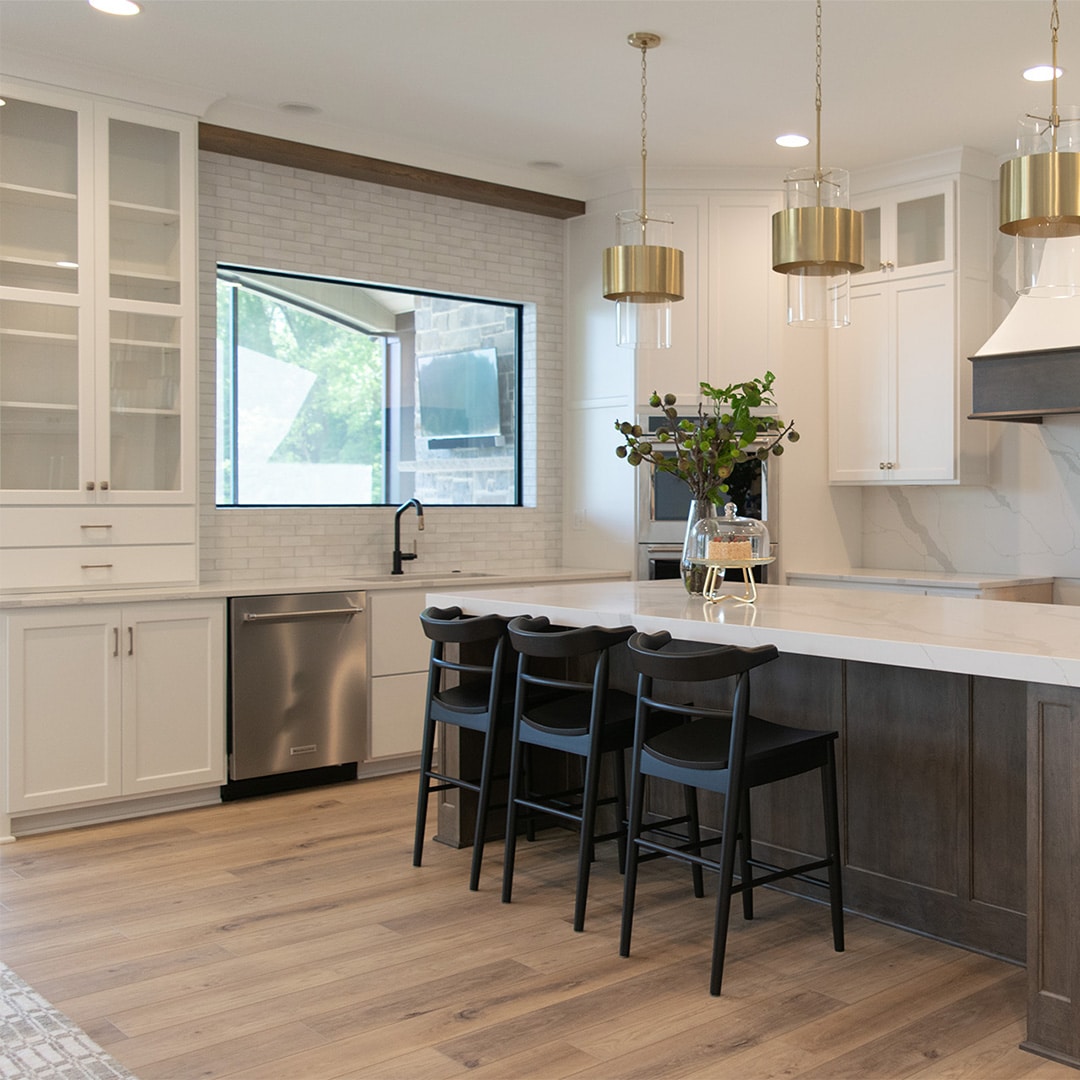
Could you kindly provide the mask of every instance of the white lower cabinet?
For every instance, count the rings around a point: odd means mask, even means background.
[[[424,589],[374,592],[369,594],[371,644],[370,760],[420,754],[431,644],[422,631],[419,615],[426,605]]]
[[[220,601],[174,601],[170,602],[48,608],[6,616],[4,722],[7,744],[7,814],[43,810],[119,797],[221,783],[225,780],[224,602]]]

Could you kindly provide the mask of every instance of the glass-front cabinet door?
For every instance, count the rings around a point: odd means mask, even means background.
[[[108,192],[99,251],[100,278],[98,331],[101,355],[108,357],[107,371],[99,374],[102,397],[108,408],[98,410],[109,434],[98,446],[99,469],[108,479],[112,499],[124,501],[135,493],[152,493],[151,501],[170,501],[193,483],[188,466],[188,434],[182,421],[193,395],[193,307],[194,253],[189,233],[193,219],[183,210],[194,201],[184,163],[192,149],[185,144],[189,129],[146,122],[135,112],[98,117],[98,135],[108,152],[99,163],[99,188]]]
[[[93,315],[90,299],[92,223],[85,196],[92,183],[92,128],[88,112],[49,95],[36,101],[5,92],[0,114],[0,488],[34,501],[34,492],[45,493],[44,499],[74,499],[80,490],[84,464],[93,449],[91,354]]]
[[[195,391],[195,125],[189,118],[54,93],[48,89],[4,84],[0,109],[0,489],[6,502],[30,504],[190,502],[194,497],[194,429],[190,420]]]
[[[953,212],[953,182],[945,181],[939,184],[921,184],[866,196],[855,202],[863,215],[864,253],[864,270],[851,278],[854,285],[951,270],[954,265]]]

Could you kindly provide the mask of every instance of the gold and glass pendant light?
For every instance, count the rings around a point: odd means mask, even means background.
[[[1057,0],[1052,0],[1051,22],[1052,70],[1052,95],[1049,116],[1028,113],[1020,118],[1017,139],[1017,155],[1003,163],[1000,170],[1000,231],[1016,237],[1016,292],[1034,297],[1054,298],[1080,295],[1080,107],[1058,105],[1058,42],[1059,16]]]
[[[845,170],[822,167],[821,145],[822,83],[822,0],[816,0],[816,116],[816,166],[790,171],[785,178],[785,208],[772,216],[773,269],[788,278],[788,325],[807,327],[843,327],[850,323],[849,274],[863,269],[863,214],[849,208],[849,176]]]
[[[616,216],[616,245],[605,249],[603,256],[603,296],[616,303],[616,341],[619,346],[638,348],[669,348],[671,344],[671,303],[683,299],[683,252],[671,246],[673,220],[649,215],[646,202],[647,132],[647,51],[660,45],[661,37],[648,31],[628,34],[628,44],[641,51],[641,210],[620,211]]]

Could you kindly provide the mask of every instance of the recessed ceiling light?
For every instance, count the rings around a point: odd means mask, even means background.
[[[138,4],[130,0],[88,0],[91,6],[100,11],[109,14],[128,16],[138,14],[141,10]]]
[[[305,115],[312,115],[320,113],[322,110],[317,106],[308,103],[293,101],[280,102],[278,106],[279,110],[291,113]]]
[[[807,137],[802,135],[792,133],[778,136],[775,141],[780,146],[788,148],[799,148],[807,146],[811,140]]]
[[[1054,78],[1055,70],[1051,65],[1039,65],[1023,70],[1023,79],[1034,82],[1045,82],[1050,81]],[[1057,77],[1061,77],[1064,72],[1059,66],[1056,70]]]

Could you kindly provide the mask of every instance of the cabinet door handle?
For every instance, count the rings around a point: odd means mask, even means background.
[[[94,491],[96,486],[94,481],[90,480],[85,482],[85,490],[90,491]]]
[[[134,652],[133,626],[128,626],[128,646],[127,655],[132,656]]]
[[[104,491],[109,490],[109,480],[104,480],[100,482],[100,489]]]
[[[119,657],[119,627],[114,627],[113,630],[114,645],[113,650],[113,657]]]

